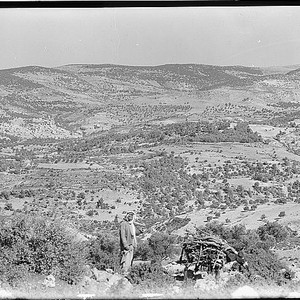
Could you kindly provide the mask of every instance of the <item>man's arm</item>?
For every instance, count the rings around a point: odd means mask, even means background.
[[[120,236],[125,249],[128,250],[129,250],[129,246],[126,239],[125,228],[126,225],[125,222],[122,222],[120,228]]]
[[[137,222],[138,221],[134,221],[134,225],[141,226],[141,227],[145,227],[147,225]]]

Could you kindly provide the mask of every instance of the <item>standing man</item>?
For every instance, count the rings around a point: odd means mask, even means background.
[[[137,246],[136,231],[135,225],[143,227],[145,227],[145,224],[139,223],[135,221],[135,214],[133,211],[129,211],[124,218],[120,225],[120,240],[121,256],[121,260],[120,262],[123,275],[127,275],[131,266],[132,266],[134,250]]]
[[[120,265],[121,263],[122,274],[127,275],[132,264],[133,258],[134,248],[136,248],[137,244],[136,238],[135,227],[133,220],[134,218],[134,212],[130,211],[126,215],[120,225],[120,240],[121,256],[121,260]]]

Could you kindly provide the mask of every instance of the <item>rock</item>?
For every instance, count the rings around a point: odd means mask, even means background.
[[[113,274],[110,273],[106,271],[102,271],[101,269],[101,271],[96,268],[94,268],[93,267],[92,272],[94,276],[98,282],[108,282],[113,275]]]
[[[0,297],[1,299],[5,298],[3,299],[8,298],[13,298],[13,294],[11,292],[4,290],[0,289]]]
[[[231,294],[231,297],[234,298],[258,298],[260,297],[258,293],[251,287],[246,285],[241,287],[240,287]]]
[[[94,280],[93,278],[89,278],[85,276],[82,282],[82,286],[89,285],[97,285],[98,287],[102,286],[102,289],[104,289],[104,291],[111,292],[115,292],[120,291],[124,292],[129,291],[132,287],[132,285],[127,278],[126,278],[122,275],[115,273],[114,272],[114,275],[112,270],[105,271],[101,271],[96,268],[92,269]],[[96,284],[92,282],[95,280]],[[84,283],[86,282],[87,284]]]
[[[80,284],[81,287],[85,287],[90,286],[91,283],[93,279],[87,276],[84,276],[81,281]]]
[[[224,265],[222,269],[224,272],[228,272],[232,270],[233,266],[235,263],[235,261],[230,262],[225,264]]]
[[[99,292],[101,293],[105,293],[108,291],[109,287],[109,286],[107,282],[99,282],[94,279],[87,276],[84,276],[82,280],[79,284],[79,286],[81,294],[95,293],[99,294]]]
[[[141,260],[137,260],[135,261],[134,259],[132,266],[132,267],[137,266],[143,264],[151,265],[149,264],[151,264],[151,261],[150,260],[146,261]]]
[[[85,265],[84,268],[84,275],[90,277],[94,276],[93,275],[93,272],[90,266],[89,265]]]
[[[182,290],[179,286],[173,286],[172,289],[172,294],[178,294],[183,291]]]
[[[54,286],[55,288],[55,277],[51,274],[52,275],[48,275],[44,280],[42,284],[47,287],[53,288]]]
[[[205,278],[196,280],[196,282],[194,286],[194,289],[204,291],[209,291],[214,290],[219,288],[219,284],[216,281],[214,276],[212,275],[207,275]]]
[[[181,264],[171,263],[169,264],[168,264],[162,267],[170,274],[174,274],[183,272],[185,268],[185,266]]]
[[[132,289],[133,286],[132,285],[127,278],[124,277],[120,279],[111,285],[112,288],[118,288],[122,290],[124,292],[126,292]]]
[[[116,294],[122,295],[127,293],[131,290],[133,286],[132,285],[127,278],[126,278],[122,276],[120,278],[114,277],[113,280],[110,281],[110,285],[109,292],[111,294],[117,295]]]
[[[294,273],[293,280],[298,281],[300,281],[300,271],[297,271]]]
[[[111,286],[115,284],[118,284],[119,281],[124,279],[128,280],[125,277],[119,274],[112,274],[114,275],[110,276],[108,283]]]

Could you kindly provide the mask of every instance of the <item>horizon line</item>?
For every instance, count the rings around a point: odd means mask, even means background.
[[[81,66],[79,65],[86,66],[110,66],[131,67],[147,67],[151,68],[167,66],[178,65],[185,66],[183,65],[207,66],[228,67],[234,67],[255,68],[263,68],[282,67],[286,67],[299,66],[300,68],[300,62],[295,64],[280,65],[260,66],[254,65],[248,66],[250,65],[243,65],[239,64],[235,65],[222,65],[214,64],[192,63],[171,63],[152,65],[134,65],[126,64],[104,63],[72,63],[56,66],[31,65],[28,65],[12,67],[1,69],[0,70],[1,71],[17,69],[24,68],[33,67],[37,67],[50,69],[54,69],[69,66]]]

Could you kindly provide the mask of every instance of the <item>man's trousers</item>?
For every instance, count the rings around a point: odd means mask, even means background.
[[[133,247],[129,250],[123,250],[121,254],[121,265],[122,273],[128,273],[129,270],[132,265],[133,259]]]

